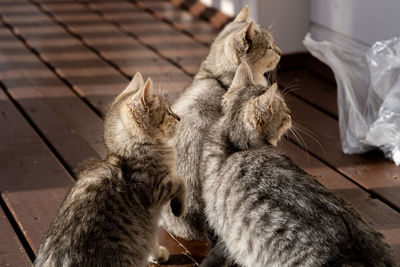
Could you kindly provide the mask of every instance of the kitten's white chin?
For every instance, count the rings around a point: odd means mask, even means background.
[[[276,147],[278,142],[278,140],[271,140],[270,143],[272,146]]]
[[[253,77],[255,84],[256,84],[264,86],[267,86],[268,84],[267,80],[264,75],[263,73],[262,75],[258,76],[254,76],[254,79]]]

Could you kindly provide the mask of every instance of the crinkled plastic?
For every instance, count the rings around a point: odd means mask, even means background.
[[[365,51],[326,41],[314,41],[308,33],[303,43],[312,54],[330,67],[334,73],[338,88],[338,103],[340,136],[343,151],[348,154],[361,153],[377,147],[381,149],[387,157],[392,159],[396,165],[400,165],[400,38],[394,38],[389,40],[376,42],[371,48]]]

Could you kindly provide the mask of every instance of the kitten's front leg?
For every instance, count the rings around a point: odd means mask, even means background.
[[[220,238],[210,226],[208,224],[207,231],[207,236],[209,244],[211,248],[211,249],[207,255],[202,261],[200,266],[203,267],[213,267],[230,266],[227,263],[226,247],[225,247]]]
[[[161,263],[168,261],[169,257],[169,252],[166,247],[159,245],[158,238],[156,238],[154,242],[153,249],[153,250],[149,258],[149,261],[156,264]]]
[[[186,181],[181,178],[180,176],[177,176],[173,179],[175,191],[171,196],[170,206],[173,214],[178,217],[182,215],[186,211],[187,201],[187,192]]]
[[[227,262],[226,252],[226,248],[222,243],[218,242],[212,248],[207,255],[203,260],[200,265],[200,267],[214,267],[229,266]]]

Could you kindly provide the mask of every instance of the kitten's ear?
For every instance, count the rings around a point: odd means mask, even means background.
[[[252,72],[250,68],[247,63],[243,62],[242,62],[238,68],[236,72],[232,83],[232,87],[238,88],[247,87],[251,85],[254,85],[254,82]]]
[[[132,92],[136,92],[142,88],[144,84],[144,82],[142,76],[140,72],[137,72],[130,82],[126,89],[122,92],[125,93]]]
[[[147,107],[148,103],[148,100],[153,91],[153,84],[151,79],[149,77],[146,82],[142,88],[141,93],[141,101],[143,105]]]
[[[149,98],[152,94],[153,88],[152,82],[150,78],[148,78],[145,84],[133,95],[131,99],[131,103],[136,107],[136,109],[140,111],[140,115],[146,113],[149,109]]]
[[[273,112],[272,107],[273,100],[275,95],[278,88],[277,83],[274,83],[266,92],[257,98],[258,106],[264,110],[262,111],[266,111]]]
[[[250,22],[250,11],[248,6],[246,4],[242,9],[237,15],[234,20],[234,22]]]
[[[254,38],[255,35],[254,24],[255,26],[254,21],[251,21],[247,26],[235,35],[235,41],[237,46],[236,49],[238,49],[241,51],[247,51],[249,48],[250,44]]]
[[[245,28],[236,33],[230,38],[228,40],[225,44],[224,50],[228,58],[231,59],[232,63],[236,64],[236,65],[240,64],[241,60],[240,59],[240,55],[242,55],[247,52],[250,46],[250,44],[255,35],[254,24],[254,22],[250,22]]]

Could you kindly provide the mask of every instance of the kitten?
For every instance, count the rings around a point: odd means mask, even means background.
[[[209,138],[205,140],[202,164],[202,190],[207,218],[212,234],[220,239],[200,266],[220,266],[226,256],[242,266],[394,266],[389,246],[382,241],[382,235],[376,232],[364,222],[354,210],[340,198],[326,190],[319,182],[292,163],[290,159],[278,152],[273,146],[291,126],[290,112],[278,91],[275,83],[267,92],[263,86],[255,85],[249,68],[243,62],[237,72],[231,87],[223,98],[223,117],[210,129]]]
[[[152,83],[150,79],[144,84],[141,76],[138,72],[131,83],[115,100],[106,114],[104,124],[104,139],[110,154],[106,160],[93,160],[82,166],[77,175],[78,180],[65,199],[48,232],[39,250],[34,266],[136,266],[140,267],[147,266],[148,259],[154,262],[168,261],[168,249],[158,245],[157,232],[161,208],[169,202],[174,216],[181,216],[185,209],[186,193],[184,180],[175,173],[175,157],[173,149],[166,142],[173,135],[179,117],[171,111],[164,98],[152,95]]]
[[[177,172],[186,180],[188,187],[188,208],[184,216],[177,218],[166,208],[162,213],[162,224],[171,234],[188,239],[202,239],[206,238],[203,205],[201,197],[199,178],[199,168],[204,135],[211,125],[220,117],[222,96],[230,85],[239,64],[245,61],[253,70],[258,84],[267,85],[263,74],[275,68],[280,59],[281,52],[275,44],[270,33],[250,20],[248,7],[246,5],[235,19],[223,29],[211,46],[209,55],[201,65],[200,69],[193,82],[184,92],[175,103],[173,108],[181,117],[181,122],[178,127],[177,132],[171,143],[177,149]]]

